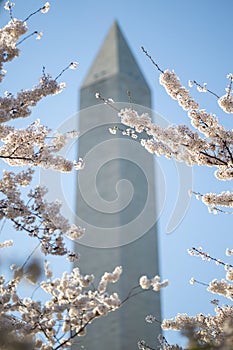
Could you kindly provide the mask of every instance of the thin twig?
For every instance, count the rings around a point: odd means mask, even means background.
[[[217,98],[219,99],[221,97],[217,95],[217,94],[210,90],[206,88],[206,92],[208,92],[213,95]],[[194,79],[193,84],[194,84],[199,87],[202,88],[204,87],[200,84],[195,80]]]
[[[32,13],[27,17],[25,18],[23,22],[24,22],[28,21],[31,17],[41,11],[44,7],[44,6],[40,8]]]
[[[143,45],[141,48],[142,50],[150,60],[155,67],[162,73],[164,73],[164,72],[153,59],[151,56],[152,55],[149,55],[148,51],[144,49]]]
[[[227,97],[229,98],[232,90],[232,84],[233,80],[232,82],[233,78],[231,76],[230,78],[230,82],[227,89],[228,91]]]
[[[6,222],[6,218],[4,218],[0,229],[0,235],[2,232]]]
[[[25,261],[22,265],[21,268],[23,269],[26,265],[32,256],[36,251],[39,247],[40,246],[40,242],[32,251],[29,255]]]
[[[65,71],[69,69],[70,65],[70,63],[67,67],[62,70],[54,80],[56,81]]]
[[[16,46],[18,46],[24,42],[26,40],[31,37],[35,34],[38,34],[38,31],[35,31],[29,34],[17,43],[16,42]]]
[[[225,267],[233,268],[233,265],[229,264],[226,263],[220,260],[210,256],[210,255],[194,247],[192,247],[192,250],[197,253],[199,254],[196,254],[203,257],[203,258],[211,260],[215,262],[220,265],[224,266]]]
[[[104,102],[104,104],[108,105],[109,106],[113,109],[119,113],[120,111],[120,110],[116,108],[113,104],[112,100],[111,99],[107,99],[104,97],[98,92],[97,94],[96,92],[96,98]]]
[[[204,286],[208,287],[209,285],[209,284],[199,281],[195,279],[194,278],[195,283],[197,283]]]
[[[214,165],[218,165],[222,164],[227,166],[228,164],[228,163],[222,160],[215,156],[209,154],[204,151],[200,151],[200,154],[202,154],[206,156],[207,157],[214,159],[220,163],[220,164],[211,163]]]

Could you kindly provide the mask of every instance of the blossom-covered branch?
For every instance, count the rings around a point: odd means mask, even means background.
[[[67,159],[57,153],[65,146],[70,137],[77,137],[77,132],[67,132],[66,134],[56,133],[50,136],[51,131],[48,127],[41,125],[38,120],[32,124],[23,129],[15,129],[14,127],[6,125],[7,124],[0,125],[0,140],[5,144],[0,147],[0,157],[11,166],[19,166],[30,165],[35,167],[38,166],[47,169],[47,168],[64,172],[69,172],[74,168],[77,170],[82,169],[83,165],[84,165],[81,157],[78,162],[74,162]]]
[[[33,171],[30,169],[17,174],[5,171],[3,177],[0,181],[0,191],[2,195],[2,199],[0,199],[0,220],[4,218],[10,220],[17,231],[26,231],[30,237],[35,237],[39,239],[42,252],[46,255],[50,254],[55,255],[66,255],[70,261],[77,259],[77,255],[67,249],[64,240],[65,236],[71,239],[78,239],[84,234],[85,230],[69,222],[60,212],[61,206],[61,202],[59,201],[48,203],[44,197],[47,192],[46,188],[39,186],[30,190],[26,197],[29,198],[25,201],[21,195],[22,187],[29,186],[32,179]]]
[[[126,125],[128,129],[122,130],[116,126],[109,131],[114,134],[119,130],[124,134],[140,141],[141,145],[149,152],[160,156],[162,155],[168,158],[172,158],[185,163],[190,166],[196,165],[212,167],[216,169],[215,174],[216,178],[220,180],[233,180],[233,131],[227,129],[219,123],[217,116],[200,108],[198,103],[192,98],[188,89],[182,85],[179,79],[173,71],[163,70],[156,64],[148,53],[143,49],[152,62],[160,72],[160,83],[171,97],[176,100],[181,107],[186,111],[191,121],[191,127],[184,125],[175,126],[171,125],[165,128],[153,123],[150,116],[146,113],[138,114],[137,111],[131,108],[125,108],[118,112],[122,124]],[[220,194],[210,193],[202,196],[203,201],[210,209],[219,206],[227,206],[232,207],[232,192],[225,192]],[[219,98],[217,94],[213,94],[218,97],[218,105],[227,113],[232,113],[232,74],[228,74],[230,82],[227,88],[227,94]],[[114,108],[113,101],[106,100],[99,94],[96,96]]]
[[[7,343],[17,333],[17,344],[22,340],[27,341],[30,339],[32,348],[47,350],[65,348],[69,348],[76,336],[84,336],[88,325],[98,318],[106,315],[110,312],[115,310],[120,306],[121,302],[116,292],[111,294],[106,291],[108,284],[117,282],[120,276],[122,270],[119,266],[111,273],[105,273],[101,281],[105,280],[105,286],[104,291],[99,289],[92,289],[94,275],[82,275],[78,268],[74,268],[70,274],[64,272],[61,278],[54,278],[47,262],[45,264],[45,273],[46,279],[40,283],[40,287],[50,296],[45,302],[35,301],[30,298],[21,298],[17,291],[17,288],[23,276],[22,270],[18,269],[14,270],[14,276],[9,283],[5,281],[4,276],[0,276],[1,312],[0,325],[2,330],[3,324]]]

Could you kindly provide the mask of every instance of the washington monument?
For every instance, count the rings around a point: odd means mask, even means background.
[[[84,158],[85,168],[78,173],[77,184],[76,212],[78,224],[86,228],[86,233],[77,246],[77,250],[81,255],[78,265],[83,273],[92,273],[96,276],[95,288],[98,284],[98,279],[105,271],[112,272],[116,266],[122,266],[123,273],[118,283],[111,285],[111,291],[116,291],[123,301],[138,284],[139,279],[143,274],[151,278],[159,273],[158,241],[156,223],[155,179],[153,157],[141,147],[137,140],[124,136],[119,131],[115,136],[109,132],[109,128],[120,123],[117,111],[123,108],[129,108],[133,105],[139,112],[147,112],[151,107],[151,94],[150,89],[119,27],[118,22],[114,22],[107,35],[99,51],[82,84],[80,92],[79,117],[79,128],[80,135],[78,147],[79,156]],[[160,292],[146,291],[128,299],[119,310],[114,311],[107,316],[96,320],[87,327],[87,337],[77,339],[78,343],[84,346],[86,350],[132,350],[137,349],[137,341],[144,339],[153,347],[160,330],[160,323],[146,324],[145,317],[152,314],[159,321],[161,320],[160,303]],[[114,99],[113,109],[97,100],[95,96],[97,92],[106,98]],[[132,101],[129,101],[129,91]]]

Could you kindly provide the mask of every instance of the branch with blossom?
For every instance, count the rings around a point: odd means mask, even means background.
[[[40,124],[38,120],[24,128],[18,129],[5,123],[11,120],[28,117],[31,113],[31,109],[44,97],[60,93],[65,87],[65,83],[58,83],[58,80],[67,69],[77,69],[78,63],[73,61],[54,78],[44,72],[38,85],[29,90],[22,90],[15,96],[8,92],[0,99],[0,158],[9,165],[21,167],[30,166],[31,168],[15,173],[11,171],[4,171],[3,176],[0,180],[0,220],[7,219],[12,223],[16,231],[25,231],[29,236],[38,239],[41,250],[44,255],[66,256],[73,263],[79,256],[68,249],[65,242],[66,238],[76,240],[84,234],[84,229],[70,223],[61,213],[61,207],[62,203],[58,200],[50,203],[45,199],[47,189],[41,186],[30,187],[35,168],[40,167],[68,173],[73,169],[78,170],[82,169],[83,163],[82,159],[73,162],[59,154],[70,137],[77,137],[77,132],[67,132],[66,134],[54,133],[47,127]],[[0,307],[1,311],[0,324],[0,347],[9,349],[21,346],[44,350],[69,348],[76,337],[85,335],[87,326],[97,318],[104,316],[115,310],[122,304],[116,293],[107,294],[108,284],[117,282],[122,270],[119,266],[111,273],[104,273],[97,289],[93,288],[94,275],[81,275],[79,268],[74,268],[70,274],[64,272],[62,278],[54,278],[47,261],[45,265],[45,280],[38,283],[40,269],[31,263],[31,271],[28,262],[32,256],[32,253],[21,267],[12,266],[13,276],[8,280],[1,274],[0,279]],[[7,1],[4,8],[10,12],[10,21],[0,32],[0,82],[4,77],[6,73],[3,69],[4,63],[9,62],[20,54],[19,47],[22,43],[36,33],[38,40],[43,34],[36,31],[20,39],[27,31],[27,21],[38,12],[47,13],[50,7],[49,1],[30,15],[23,21],[13,18],[13,9],[14,3]],[[19,284],[25,276],[31,283],[37,283],[39,288],[51,296],[44,303],[30,298],[21,298],[19,291]],[[0,243],[0,248],[9,248],[15,243],[9,239]],[[22,189],[25,187],[30,188],[27,192]]]
[[[0,139],[4,145],[0,146],[0,157],[7,163],[12,166],[23,166],[27,165],[49,169],[57,170],[63,172],[70,172],[72,169],[81,170],[84,164],[81,158],[77,161],[71,161],[58,154],[60,150],[64,147],[70,138],[76,138],[78,134],[76,131],[70,132],[63,134],[56,132],[51,136],[51,131],[48,127],[41,125],[39,119],[32,124],[23,129],[15,129],[14,127],[4,124],[0,126]]]
[[[82,275],[78,267],[73,268],[71,273],[64,272],[61,278],[55,278],[49,266],[49,262],[45,260],[44,271],[45,279],[39,282],[41,275],[41,267],[31,258],[39,246],[43,255],[64,256],[71,262],[77,260],[78,255],[68,249],[66,239],[77,240],[84,234],[85,230],[69,222],[61,213],[62,203],[58,200],[51,202],[46,201],[47,188],[40,186],[31,187],[34,172],[37,167],[64,172],[83,169],[84,164],[81,158],[76,161],[72,161],[62,156],[60,152],[70,138],[77,137],[77,131],[71,131],[64,134],[52,131],[37,120],[24,128],[18,129],[6,123],[19,118],[27,118],[40,100],[47,96],[58,94],[65,88],[65,83],[57,82],[67,69],[76,69],[79,64],[74,60],[54,78],[43,69],[39,84],[28,90],[21,90],[15,96],[8,91],[0,99],[0,158],[11,167],[30,167],[16,173],[12,171],[4,171],[0,183],[0,221],[6,219],[12,223],[15,230],[27,232],[28,236],[36,239],[40,242],[21,266],[12,265],[10,269],[12,274],[9,279],[0,274],[0,347],[8,350],[21,347],[26,348],[44,350],[54,350],[70,348],[77,338],[86,334],[89,325],[98,318],[106,316],[120,307],[131,298],[146,291],[158,291],[162,288],[167,286],[167,281],[161,281],[159,275],[150,279],[145,276],[141,278],[138,285],[130,290],[128,295],[122,302],[116,292],[108,292],[109,283],[117,283],[123,270],[119,265],[111,272],[105,272],[100,279],[98,286],[94,287],[94,274]],[[36,34],[36,39],[40,39],[44,33],[38,31],[28,34],[27,21],[34,15],[38,13],[47,13],[50,8],[49,1],[32,13],[23,21],[13,18],[13,12],[14,2],[7,1],[4,8],[9,11],[10,19],[9,23],[0,30],[0,82],[4,77],[6,73],[3,69],[5,63],[11,61],[20,54],[19,46],[24,42]],[[24,279],[37,286],[31,297],[21,297],[20,286]],[[15,244],[10,238],[0,243],[0,249],[7,249]],[[43,291],[46,295],[45,301],[34,299],[37,290]]]
[[[151,117],[146,113],[139,114],[132,107],[119,110],[114,106],[114,101],[105,98],[97,92],[96,97],[115,110],[120,118],[121,122],[127,128],[116,126],[112,127],[108,130],[114,135],[119,132],[134,139],[138,140],[147,151],[158,156],[162,155],[168,158],[173,158],[190,166],[197,165],[215,168],[215,175],[218,180],[233,180],[233,132],[220,124],[216,115],[201,108],[198,103],[191,95],[189,89],[183,86],[174,71],[165,70],[161,69],[144,48],[143,50],[160,73],[159,81],[169,96],[176,101],[187,114],[191,122],[191,127],[184,125],[175,126],[171,125],[165,128],[153,123]],[[233,307],[228,305],[221,307],[217,306],[213,316],[200,314],[192,317],[185,314],[178,314],[174,319],[162,321],[162,330],[180,330],[189,338],[189,349],[232,349],[233,343],[232,323],[233,317]],[[215,261],[215,263],[224,266],[226,273],[226,278],[219,281],[215,279],[208,283],[199,282],[193,278],[189,281],[193,284],[197,282],[207,287],[209,292],[223,296],[232,301],[233,297],[233,268],[231,264],[227,264],[220,260],[212,257],[200,249],[192,248],[188,253],[199,256],[203,259]],[[198,199],[202,199],[203,203],[207,206],[210,212],[215,214],[219,212],[232,213],[225,211],[220,207],[233,207],[233,194],[229,190],[219,194],[213,193],[200,194],[196,192],[192,192]],[[189,87],[196,85],[199,92],[207,92],[216,98],[219,106],[224,113],[233,113],[233,100],[232,91],[233,75],[228,73],[229,84],[226,88],[226,94],[220,96],[207,88],[207,83],[202,85],[194,81],[189,83]],[[151,287],[151,281],[143,275],[141,281],[144,289]],[[152,348],[143,340],[138,343],[138,349],[148,350]],[[167,344],[163,344],[160,349],[181,349],[180,347]],[[218,305],[218,300],[214,299],[211,304]],[[232,255],[232,251],[227,248],[227,255]],[[153,316],[147,316],[151,322]]]
[[[190,349],[230,349],[232,348],[233,340],[232,326],[233,314],[233,307],[230,305],[219,306],[219,300],[215,299],[210,302],[215,306],[215,315],[205,315],[201,313],[195,316],[190,316],[186,314],[178,314],[175,318],[162,320],[162,329],[169,330],[181,331],[189,340]],[[218,265],[223,266],[226,272],[226,279],[222,279],[219,281],[215,279],[208,283],[199,282],[195,278],[191,278],[190,283],[195,284],[197,283],[207,287],[207,291],[211,293],[220,295],[232,301],[233,299],[233,287],[232,283],[233,279],[233,266],[218,259],[203,251],[202,248],[194,248],[188,250],[188,253],[192,256],[196,256],[206,261],[213,261]],[[226,255],[230,257],[233,253],[232,249],[226,248]],[[167,349],[173,349],[172,345],[171,347]]]
[[[15,118],[27,118],[31,113],[30,107],[35,106],[42,98],[59,93],[65,87],[64,83],[59,84],[56,80],[68,69],[76,69],[78,64],[73,61],[54,79],[43,71],[39,85],[29,90],[21,90],[15,98],[11,93],[6,92],[4,97],[0,97],[0,158],[10,166],[22,166],[26,165],[65,172],[69,172],[73,169],[80,170],[83,166],[82,159],[72,162],[58,153],[64,147],[70,137],[77,137],[77,132],[69,132],[65,134],[55,133],[51,136],[51,131],[48,127],[41,125],[39,119],[25,128],[18,129],[5,123]],[[26,203],[21,196],[22,186],[29,186],[31,182],[33,171],[29,169],[16,174],[6,171],[0,181],[0,219],[10,219],[17,231],[26,231],[28,235],[39,239],[41,248],[45,254],[66,255],[72,262],[77,256],[65,247],[64,236],[74,239],[81,237],[85,230],[70,223],[60,213],[61,205],[59,201],[48,203],[45,199],[46,189],[39,186],[29,191]],[[20,36],[27,32],[26,20],[36,13],[48,13],[50,6],[48,2],[30,15],[23,21],[13,18],[12,11],[14,3],[7,1],[4,8],[10,12],[10,22],[0,30],[0,69],[7,62],[18,56],[20,52],[18,48]]]
[[[0,181],[0,192],[3,198],[0,201],[0,219],[6,218],[12,222],[14,227],[18,231],[24,231],[31,237],[36,237],[39,241],[42,252],[46,255],[50,254],[61,256],[66,255],[69,260],[73,261],[79,257],[75,253],[68,250],[64,241],[65,237],[75,240],[80,238],[84,234],[85,230],[69,222],[60,212],[61,204],[58,200],[54,202],[48,203],[44,197],[48,191],[47,189],[41,186],[36,186],[36,188],[31,188],[27,195],[27,200],[24,200],[22,196],[22,187],[29,186],[32,180],[33,171],[30,168],[17,174],[5,171],[3,177]]]
[[[26,278],[32,283],[36,283],[35,279],[28,278],[29,272],[24,270],[24,266],[17,267],[13,266],[13,277],[7,283],[4,276],[0,276],[0,292],[1,296],[0,300],[1,310],[0,326],[4,325],[4,337],[3,341],[11,342],[13,338],[17,345],[22,342],[24,345],[29,342],[32,348],[43,350],[53,350],[69,348],[75,342],[77,337],[85,336],[89,325],[97,319],[106,316],[111,312],[116,311],[125,302],[139,293],[130,292],[128,296],[125,300],[121,301],[117,293],[109,293],[108,288],[109,284],[118,282],[122,271],[122,266],[117,266],[113,272],[105,272],[100,279],[97,289],[94,286],[94,275],[82,275],[78,267],[75,267],[70,273],[64,272],[61,278],[53,278],[53,274],[48,261],[45,261],[44,268],[45,279],[38,284],[39,288],[50,296],[43,302],[40,300],[34,300],[30,297],[22,298],[18,291],[18,287],[27,272]],[[150,280],[150,285],[155,292],[168,284],[165,282],[160,282],[159,276],[156,276]],[[144,289],[144,285],[145,275],[140,281],[140,286]],[[8,247],[12,243],[5,243],[4,247]]]
[[[87,326],[98,318],[104,316],[120,307],[121,303],[117,293],[107,294],[108,284],[117,282],[122,271],[121,267],[116,267],[112,273],[105,273],[102,277],[99,285],[97,289],[93,289],[94,275],[81,275],[79,268],[74,268],[70,274],[64,272],[61,278],[54,278],[48,262],[45,262],[45,275],[46,279],[40,283],[40,287],[44,292],[50,296],[45,302],[35,301],[30,298],[21,298],[17,291],[19,285],[23,277],[23,272],[22,268],[14,268],[13,277],[9,282],[5,281],[4,276],[0,276],[0,295],[1,313],[0,324],[1,330],[4,326],[5,342],[9,342],[17,333],[17,343],[31,341],[31,348],[47,350],[52,349],[69,348],[76,336],[85,336]],[[101,288],[104,280],[105,287]],[[4,339],[0,340],[4,343]]]
[[[119,111],[115,108],[112,100],[106,99],[98,93],[95,95],[106,104],[117,110],[117,112],[122,124],[128,127],[125,131],[117,126],[110,129],[111,134],[116,134],[117,130],[123,134],[139,140],[142,146],[149,152],[158,156],[162,155],[168,158],[173,158],[190,166],[196,165],[212,167],[216,169],[214,173],[218,180],[233,180],[233,131],[227,129],[219,123],[217,116],[200,108],[198,103],[192,98],[188,89],[182,85],[174,71],[162,70],[144,48],[143,50],[155,66],[160,71],[160,83],[171,98],[176,100],[183,110],[187,111],[188,117],[190,118],[192,129],[186,125],[180,125],[176,126],[170,125],[164,128],[158,125],[153,123],[151,118],[146,112],[139,115],[137,111],[131,108],[126,108]],[[219,206],[232,207],[232,192],[225,192],[220,194],[210,193],[202,196],[202,201],[210,208],[214,208]],[[220,97],[205,87],[199,90],[208,90],[213,95],[218,98],[218,103],[222,110],[227,113],[233,113],[232,104],[232,85],[233,75],[228,73],[227,78],[231,81],[226,89],[227,93]],[[211,212],[217,213],[213,209]],[[217,209],[217,212],[222,210]]]

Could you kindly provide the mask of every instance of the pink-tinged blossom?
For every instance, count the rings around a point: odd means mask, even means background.
[[[38,186],[29,190],[26,200],[22,199],[21,192],[21,187],[29,186],[32,180],[33,173],[32,168],[17,174],[5,171],[3,177],[0,181],[0,190],[2,194],[0,214],[0,219],[5,218],[12,222],[16,230],[21,231],[26,231],[30,237],[38,238],[42,252],[46,255],[50,254],[63,256],[64,254],[70,259],[78,258],[74,253],[70,252],[67,248],[64,240],[65,236],[71,239],[78,239],[84,234],[85,230],[69,222],[61,213],[61,202],[58,200],[50,203],[44,198],[48,190],[44,187]]]
[[[50,9],[50,3],[48,2],[46,2],[43,7],[42,7],[40,11],[42,12],[40,13],[47,13]]]
[[[58,83],[58,79],[67,68],[54,80],[49,74],[43,73],[38,84],[30,89],[21,91],[14,95],[7,91],[0,99],[0,158],[10,166],[31,166],[17,173],[10,171],[4,171],[0,183],[0,220],[6,219],[11,222],[15,230],[20,234],[25,233],[30,237],[38,240],[40,249],[46,257],[50,255],[63,256],[73,263],[79,258],[79,254],[69,250],[67,246],[67,240],[78,240],[85,232],[84,228],[71,223],[61,214],[62,204],[60,200],[50,202],[46,199],[47,189],[41,185],[31,186],[34,172],[33,168],[39,167],[56,170],[62,172],[68,172],[73,169],[80,170],[84,167],[83,158],[73,162],[60,154],[61,149],[66,145],[69,139],[78,136],[76,131],[63,133],[53,132],[38,120],[26,127],[18,129],[5,123],[11,120],[28,117],[31,113],[31,107],[36,106],[38,102],[46,96],[58,94],[65,88],[65,83]],[[7,348],[28,348],[42,350],[63,349],[72,347],[72,336],[85,336],[89,324],[99,317],[106,316],[121,306],[121,301],[117,293],[107,291],[109,283],[116,283],[119,279],[123,268],[119,266],[111,273],[106,272],[100,279],[98,289],[94,288],[94,275],[90,273],[83,276],[77,266],[70,273],[64,272],[60,278],[54,277],[48,261],[44,262],[44,273],[45,279],[38,284],[38,288],[46,293],[46,297],[39,301],[31,297],[22,298],[18,291],[18,286],[25,279],[31,283],[37,283],[40,275],[40,267],[29,256],[21,267],[13,264],[10,268],[11,278],[0,277],[0,304],[1,316],[0,323],[1,333],[7,336]],[[16,19],[11,18],[10,22],[0,30],[0,82],[4,77],[6,73],[3,68],[4,63],[10,61],[19,55],[20,36],[26,33],[27,29],[26,23]],[[51,5],[47,1],[44,6],[30,15],[26,19],[39,12],[47,13]],[[14,243],[11,239],[0,242],[0,248],[8,248]],[[5,6],[10,12],[11,17],[13,3],[8,2]],[[68,67],[75,70],[78,66],[77,62],[72,62]],[[43,32],[34,32],[39,40]],[[5,340],[1,338],[1,344]]]
[[[73,62],[70,63],[69,68],[70,69],[77,69],[78,67],[78,62],[73,61]]]
[[[225,279],[221,279],[219,282],[216,278],[209,283],[209,287],[207,289],[209,292],[220,295],[224,296],[229,299],[232,300],[233,300],[233,286],[230,282],[229,284]],[[228,272],[227,273],[228,275]]]
[[[15,5],[15,3],[14,2],[6,1],[5,6],[4,4],[4,9],[10,11],[12,7],[16,6]]]
[[[223,95],[223,96],[219,98],[218,102],[219,106],[223,109],[223,111],[227,113],[231,113],[232,115],[233,111],[233,96],[228,94],[227,94]]]
[[[215,315],[207,315],[199,314],[195,316],[189,316],[186,314],[179,314],[173,319],[167,319],[162,322],[162,327],[164,330],[168,330],[185,331],[195,329],[195,338],[197,341],[206,343],[216,347],[220,346],[225,340],[226,336],[227,322],[232,319],[233,313],[233,308],[230,306],[224,306],[222,307],[216,307],[215,311]],[[227,349],[230,349],[230,347],[223,347]]]
[[[143,289],[149,289],[151,285],[151,283],[150,279],[147,278],[147,276],[141,276],[139,282],[140,287]]]
[[[212,167],[215,168],[214,174],[217,179],[222,180],[233,180],[233,131],[225,129],[225,127],[219,123],[217,116],[204,110],[199,108],[198,104],[190,97],[188,90],[182,87],[179,79],[174,72],[166,71],[160,75],[160,83],[164,85],[167,92],[172,98],[176,99],[181,106],[187,111],[191,122],[192,129],[185,125],[181,125],[175,126],[171,125],[165,128],[152,122],[151,118],[148,114],[144,113],[140,115],[134,110],[130,108],[123,109],[118,113],[122,124],[129,128],[123,129],[116,127],[111,128],[111,133],[115,134],[120,131],[125,135],[140,140],[141,145],[149,152],[158,156],[164,156],[168,158],[173,158],[180,162],[184,162],[190,166],[196,165]],[[209,194],[203,195],[199,194],[197,198],[202,198],[203,203],[207,205],[209,212],[216,214],[221,211],[221,206],[226,207],[233,207],[232,192],[224,192],[220,194]],[[223,110],[228,108],[228,112],[231,112],[232,97],[231,93],[232,75],[229,75],[230,83],[227,89],[228,93],[218,100]],[[204,83],[204,90],[210,92]]]
[[[139,280],[139,284],[142,289],[150,289],[150,288],[154,290],[154,291],[158,291],[162,288],[166,287],[168,284],[168,280],[161,281],[160,278],[161,277],[157,275],[150,279],[147,276],[143,275],[145,276],[141,276]]]
[[[226,256],[230,256],[233,255],[233,249],[226,248],[226,251],[225,252]]]
[[[43,32],[36,32],[37,36],[36,34],[36,39],[39,40],[42,38],[43,34]]]
[[[0,242],[0,249],[3,248],[7,247],[11,247],[13,244],[13,240],[7,240],[3,242]]]
[[[147,315],[145,319],[146,322],[149,323],[153,323],[155,321],[155,317],[152,315]]]
[[[117,266],[112,273],[105,272],[101,279],[97,289],[101,293],[105,292],[108,284],[111,283],[116,283],[119,279],[122,272],[122,268],[121,266]]]
[[[13,19],[9,21],[9,22],[6,26],[1,29],[0,30],[0,44],[1,42],[0,49],[0,71],[4,70],[3,69],[3,64],[6,62],[10,62],[11,60],[19,55],[19,50],[16,45],[17,42],[20,37],[21,36],[26,33],[27,29],[27,27],[26,23],[21,21],[17,19]],[[1,82],[5,74],[1,74],[0,77],[0,82]]]
[[[85,164],[83,158],[80,157],[78,160],[79,161],[75,161],[73,162],[74,166],[74,169],[77,170],[82,170],[84,168]]]
[[[160,77],[160,84],[164,86],[166,91],[173,99],[177,100],[180,106],[185,110],[194,110],[199,108],[199,106],[197,102],[196,102],[190,97],[189,92],[184,86],[182,86],[179,79],[173,71],[171,71],[167,70],[161,74]]]

